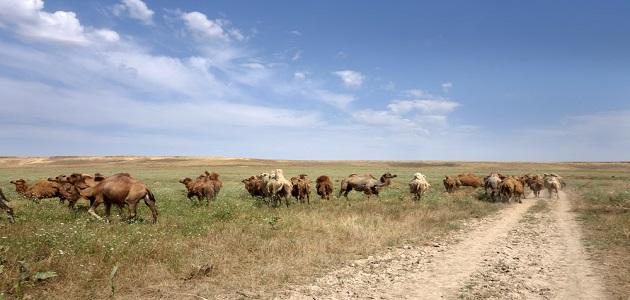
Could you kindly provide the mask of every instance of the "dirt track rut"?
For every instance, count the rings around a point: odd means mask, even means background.
[[[373,299],[572,299],[606,299],[600,278],[594,271],[581,242],[581,231],[570,208],[567,196],[562,192],[559,200],[546,200],[527,199],[521,204],[515,203],[494,216],[465,224],[464,229],[430,245],[419,247],[406,246],[399,249],[393,249],[382,255],[356,261],[315,280],[312,284],[294,287],[274,296],[279,299],[346,299],[350,298]],[[538,201],[546,201],[546,205],[535,205]]]

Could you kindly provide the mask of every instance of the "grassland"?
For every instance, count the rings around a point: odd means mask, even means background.
[[[587,246],[595,259],[602,265],[603,273],[608,289],[615,299],[630,299],[630,173],[625,172],[621,174],[594,174],[576,179],[575,190],[577,194],[576,210],[580,213],[584,225],[587,241]]]
[[[63,298],[108,298],[112,293],[112,285],[118,298],[182,298],[188,293],[210,298],[236,291],[247,295],[267,294],[289,283],[299,283],[352,259],[374,254],[391,247],[425,242],[456,227],[458,220],[489,214],[503,206],[475,200],[475,194],[466,189],[452,195],[444,194],[441,182],[442,175],[469,172],[484,174],[497,170],[514,174],[548,171],[561,173],[583,195],[580,209],[584,211],[585,223],[591,228],[599,222],[588,219],[609,216],[592,212],[587,192],[591,190],[586,184],[595,176],[601,182],[619,182],[619,191],[627,188],[628,164],[560,164],[425,162],[346,162],[280,161],[204,158],[61,158],[0,158],[0,183],[17,214],[16,224],[9,224],[4,219],[0,224],[0,284],[6,297],[28,296],[38,299]],[[141,206],[139,210],[140,220],[130,225],[115,217],[110,225],[91,219],[85,211],[86,202],[77,212],[72,212],[55,200],[33,203],[17,196],[8,181],[17,178],[32,180],[73,172],[112,174],[125,171],[146,182],[156,196],[160,213],[158,224],[151,226],[148,208]],[[306,172],[312,179],[321,174],[332,176],[337,190],[339,180],[350,173],[367,173],[378,174],[389,171],[399,176],[378,200],[366,201],[361,194],[353,194],[349,200],[311,201],[311,205],[294,204],[287,208],[269,208],[247,195],[240,182],[244,177],[282,167],[288,176]],[[218,171],[225,185],[217,200],[207,207],[190,203],[185,197],[183,186],[176,181],[183,176],[196,176],[205,170]],[[614,236],[615,244],[604,243],[589,235],[594,245],[604,245],[602,251],[628,251],[628,210],[619,213],[604,230]],[[412,174],[419,171],[425,173],[433,187],[424,200],[417,204],[411,201],[406,184]],[[59,276],[40,282],[31,280],[22,284],[19,290],[14,289],[21,272],[19,260],[25,262],[31,273],[38,271],[55,271]],[[620,224],[625,226],[618,235],[613,227]],[[112,280],[110,273],[114,265],[119,267]]]

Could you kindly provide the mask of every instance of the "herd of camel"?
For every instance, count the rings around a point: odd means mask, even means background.
[[[154,195],[144,183],[127,173],[123,173],[107,176],[97,173],[93,175],[75,173],[38,181],[31,186],[23,179],[11,181],[15,186],[17,194],[35,200],[50,198],[59,198],[61,203],[68,201],[68,206],[73,208],[79,199],[87,199],[90,203],[88,213],[98,219],[103,219],[95,212],[100,203],[105,205],[106,220],[109,220],[112,205],[128,207],[130,220],[135,218],[138,204],[142,199],[152,212],[153,224],[157,221],[158,212]],[[498,200],[508,202],[514,199],[520,203],[525,196],[525,187],[529,187],[536,197],[540,197],[540,190],[548,189],[550,197],[554,196],[559,197],[557,192],[565,186],[564,179],[555,173],[540,175],[506,176],[499,173],[493,173],[483,178],[469,173],[455,176],[446,176],[443,180],[444,189],[450,193],[463,186],[469,186],[475,188],[484,187],[486,195],[494,202]],[[268,173],[262,173],[242,180],[246,190],[252,197],[261,197],[268,205],[279,206],[283,201],[288,207],[291,196],[301,203],[310,203],[311,182],[305,174],[286,179],[282,169],[276,169]],[[388,186],[397,175],[386,172],[378,179],[370,174],[352,174],[342,180],[338,196],[348,198],[348,194],[353,190],[362,192],[369,198],[373,195],[378,196],[380,190]],[[208,203],[218,195],[223,185],[218,173],[206,171],[194,179],[186,177],[179,180],[186,188],[188,199],[197,198],[200,202],[204,200]],[[415,173],[409,183],[409,190],[414,200],[420,200],[431,186],[423,174]],[[315,190],[322,199],[329,200],[334,190],[330,177],[323,175],[316,178]],[[13,210],[8,204],[8,200],[0,188],[0,209],[5,210],[12,223],[14,215]]]
[[[487,196],[494,202],[499,199],[504,202],[515,200],[521,203],[521,199],[525,198],[525,188],[528,187],[534,194],[536,198],[540,197],[540,193],[543,189],[547,189],[550,197],[559,197],[558,191],[565,187],[565,182],[562,177],[554,173],[539,175],[528,174],[521,176],[506,176],[499,173],[492,173],[482,179],[476,175],[468,173],[469,174],[461,174],[455,177],[447,176],[442,180],[446,191],[451,193],[462,186],[468,186],[476,188],[480,187],[484,187]]]

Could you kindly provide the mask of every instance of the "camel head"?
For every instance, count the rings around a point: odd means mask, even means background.
[[[17,186],[18,185],[25,185],[26,183],[27,182],[23,179],[19,179],[15,180],[9,182]]]
[[[192,182],[192,179],[188,177],[183,177],[185,178],[182,178],[178,181],[181,183],[185,185],[190,184],[188,183]]]
[[[394,174],[391,174],[389,171],[381,176],[380,181],[381,182],[380,186],[386,186],[391,184],[391,179],[392,179],[398,176]]]
[[[59,184],[68,183],[68,177],[65,175],[60,175],[53,178],[49,176],[48,181],[59,183]]]

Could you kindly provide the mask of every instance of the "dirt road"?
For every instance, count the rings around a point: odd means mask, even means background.
[[[337,299],[341,298],[404,299],[573,299],[606,299],[600,276],[595,273],[581,242],[581,231],[570,208],[569,199],[561,192],[559,200],[545,200],[525,199],[522,204],[514,203],[493,217],[464,224],[464,229],[440,240],[421,247],[406,246],[399,249],[393,249],[380,256],[359,260],[319,278],[311,285],[294,287],[275,296],[280,299]]]

